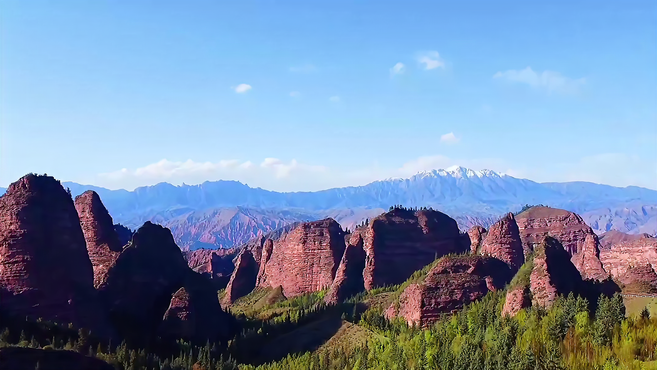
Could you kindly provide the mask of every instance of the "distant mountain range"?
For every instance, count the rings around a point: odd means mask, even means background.
[[[459,167],[450,169],[421,172],[409,178],[386,179],[361,186],[337,188],[313,192],[277,192],[251,187],[236,181],[205,182],[201,184],[176,186],[166,183],[137,188],[133,191],[108,189],[69,182],[63,183],[74,196],[88,190],[96,190],[116,222],[135,228],[148,219],[170,227],[180,245],[191,249],[203,246],[226,247],[244,242],[254,236],[293,222],[333,217],[345,227],[352,227],[366,218],[371,218],[396,204],[412,207],[432,207],[455,217],[463,229],[477,223],[487,226],[502,213],[519,210],[524,204],[542,204],[580,213],[598,234],[612,229],[632,233],[646,232],[654,235],[657,231],[657,191],[633,186],[622,188],[585,182],[541,183],[500,174],[489,170],[477,171]]]

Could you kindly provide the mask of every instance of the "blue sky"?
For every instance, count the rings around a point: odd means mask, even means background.
[[[271,1],[34,1],[2,0],[0,4],[0,186],[5,186],[28,172],[45,172],[63,180],[127,189],[163,181],[192,184],[207,180],[234,179],[273,190],[313,190],[336,186],[357,185],[388,177],[405,177],[422,170],[460,165],[475,169],[486,168],[538,181],[591,181],[620,186],[637,185],[657,189],[657,2],[651,1]]]

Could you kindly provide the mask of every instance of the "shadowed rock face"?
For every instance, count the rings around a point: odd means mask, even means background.
[[[400,209],[396,209],[375,218],[363,229],[355,230],[361,235],[366,256],[365,268],[363,272],[365,289],[369,290],[378,286],[398,284],[406,280],[411,274],[432,262],[437,258],[450,253],[459,253],[467,250],[468,246],[463,243],[456,221],[441,212],[429,210],[416,212]]]
[[[470,250],[472,254],[478,253],[482,243],[485,238],[487,233],[486,229],[480,226],[474,226],[468,230],[468,236],[470,240]]]
[[[31,370],[35,369],[44,370],[113,370],[114,367],[99,359],[89,357],[73,351],[53,350],[47,350],[17,347],[7,347],[5,348],[0,348],[0,369],[15,370]]]
[[[652,290],[654,275],[654,271],[657,271],[657,238],[637,238],[633,240],[622,242],[612,245],[610,249],[605,249],[600,252],[600,258],[606,271],[608,271],[614,279],[618,281],[624,286],[624,290],[630,290],[636,293],[643,289],[645,294]]]
[[[75,201],[75,205],[86,242],[87,251],[93,267],[94,275],[94,286],[97,287],[105,280],[105,276],[109,267],[116,259],[119,255],[123,246],[115,229],[112,219],[97,193],[93,191],[88,191],[76,197]]]
[[[234,271],[226,288],[226,293],[223,302],[226,304],[232,304],[237,299],[250,293],[255,286],[259,267],[251,251],[247,249],[244,249],[237,258]]]
[[[267,242],[264,246],[261,261],[261,275],[257,277],[258,286],[269,287],[281,286],[286,297],[291,297],[328,288],[331,284],[345,248],[344,239],[344,233],[337,222],[331,219],[302,223],[282,238],[272,243],[271,253],[269,253]]]
[[[349,240],[341,260],[334,280],[325,298],[325,302],[331,304],[335,304],[343,301],[349,297],[365,290],[364,286],[363,271],[365,264],[366,255],[363,246],[363,239],[359,233],[354,233]]]
[[[577,214],[563,210],[546,207],[534,207],[516,216],[516,218],[526,255],[536,246],[541,244],[548,237],[553,238],[558,241],[571,257],[584,278],[601,281],[608,276],[599,262],[599,242],[597,236],[589,226],[585,224],[582,218]]]
[[[572,292],[578,292],[582,284],[582,279],[580,274],[572,263],[566,250],[555,239],[549,238],[543,243],[535,248],[533,264],[533,268],[530,277],[530,288],[532,295],[532,304],[539,307],[550,308],[559,295],[566,295]]]
[[[505,262],[511,267],[513,271],[517,271],[524,262],[524,256],[522,243],[518,227],[512,213],[509,213],[499,221],[491,226],[482,244],[480,251],[481,255],[489,255]]]
[[[513,273],[507,264],[500,260],[487,256],[459,256],[457,257],[445,257],[435,266],[431,269],[422,283],[412,284],[401,293],[398,305],[394,302],[386,312],[388,318],[399,316],[404,317],[409,324],[425,327],[437,321],[441,314],[454,312],[461,309],[467,304],[481,298],[490,291],[495,291],[501,289],[511,280]]]
[[[9,313],[63,323],[72,323],[78,327],[87,327],[101,334],[105,332],[105,324],[93,285],[93,268],[87,252],[84,237],[72,198],[58,181],[51,177],[29,174],[12,184],[0,199],[0,300],[3,310]]]
[[[118,330],[125,336],[138,335],[147,337],[156,331],[169,304],[172,296],[183,284],[190,271],[169,230],[160,226],[147,222],[138,229],[130,242],[108,270],[106,280],[98,287],[102,298],[109,309],[113,321]]]
[[[203,343],[207,340],[214,341],[228,338],[232,329],[232,323],[229,315],[222,310],[218,300],[217,293],[212,284],[208,279],[196,273],[190,271],[185,279],[184,284],[172,297],[168,308],[164,315],[161,330],[162,335],[175,339],[182,338],[196,342]]]
[[[235,266],[233,261],[238,253],[238,249],[220,249],[216,250],[204,249],[199,249],[191,251],[183,251],[183,257],[187,260],[189,267],[196,272],[205,276],[211,280],[217,290],[225,288],[228,283]]]

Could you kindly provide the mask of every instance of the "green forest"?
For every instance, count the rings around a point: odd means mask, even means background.
[[[88,332],[39,321],[18,321],[0,317],[0,345],[76,351],[105,360],[119,370],[183,369],[206,370],[232,369],[253,370],[300,369],[519,369],[657,369],[657,316],[645,308],[638,313],[627,315],[623,298],[618,294],[611,298],[601,297],[592,313],[585,299],[571,295],[559,298],[549,310],[531,308],[523,310],[513,318],[501,316],[506,291],[490,292],[484,299],[470,304],[456,314],[446,315],[429,328],[410,327],[401,319],[389,321],[383,315],[384,309],[409,282],[397,286],[380,288],[354,297],[343,304],[328,306],[323,303],[324,291],[286,299],[275,289],[260,289],[237,301],[231,309],[243,328],[241,333],[227,343],[192,344],[180,341],[173,343],[154,343],[148,348],[132,348],[126,343],[115,344],[96,342]],[[419,278],[420,271],[408,280]]]

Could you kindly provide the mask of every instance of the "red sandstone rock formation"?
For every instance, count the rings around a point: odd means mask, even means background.
[[[215,288],[208,287],[209,281],[201,276],[200,279],[190,278],[194,273],[190,270],[169,230],[161,226],[146,222],[133,236],[131,241],[125,248],[108,271],[106,281],[98,288],[109,309],[116,327],[125,336],[136,336],[136,340],[143,340],[156,333],[171,302],[172,295],[183,286],[188,294],[205,289],[219,305]],[[199,327],[194,323],[188,325]],[[205,287],[198,287],[201,283]],[[173,308],[177,305],[174,301]]]
[[[339,265],[333,282],[325,298],[325,302],[329,304],[336,304],[355,294],[364,291],[364,287],[363,270],[365,266],[365,262],[366,254],[363,248],[363,241],[362,237],[359,233],[355,233],[350,237]]]
[[[292,297],[300,294],[317,291],[328,288],[332,282],[340,260],[344,252],[344,233],[338,223],[330,218],[318,221],[303,223],[282,238],[273,243],[271,254],[266,253],[267,245],[263,251],[263,258],[261,259],[262,273],[258,278],[258,286],[269,287],[281,286],[286,297]]]
[[[269,239],[265,241],[261,254],[261,258],[259,264],[259,268],[257,277],[256,282],[256,286],[266,285],[267,276],[267,272],[265,268],[270,259],[271,258],[274,246],[273,240]]]
[[[366,227],[355,231],[360,233],[363,240],[363,248],[366,253],[366,263],[363,273],[365,288],[369,290],[379,286],[398,284],[406,280],[411,274],[432,262],[437,258],[450,253],[459,253],[467,250],[459,231],[456,221],[441,212],[431,210],[413,211],[401,209],[395,209],[372,219]]]
[[[399,316],[404,317],[409,325],[418,325],[424,328],[437,320],[441,314],[454,312],[461,309],[465,305],[481,298],[490,291],[495,291],[503,288],[511,280],[512,272],[507,264],[502,261],[492,257],[471,255],[472,256],[445,257],[435,266],[430,270],[423,282],[409,285],[402,293],[398,302],[393,303],[385,313],[388,318]]]
[[[627,286],[635,285],[648,287],[652,278],[652,273],[645,266],[650,265],[653,271],[657,271],[657,238],[637,238],[635,240],[612,245],[611,249],[605,249],[600,252],[600,258],[605,269],[616,280]],[[636,284],[632,283],[631,278],[636,278]],[[645,274],[645,277],[640,277],[641,272]],[[627,271],[631,269],[637,269],[633,271]]]
[[[517,271],[524,262],[523,247],[517,224],[512,213],[509,213],[496,223],[491,226],[482,244],[480,251],[481,255],[489,255],[505,262],[511,267],[513,271]]]
[[[585,241],[580,252],[574,255],[571,260],[584,279],[588,279],[601,281],[609,277],[609,273],[605,271],[599,258],[598,239],[595,234],[587,234],[585,240]]]
[[[657,274],[650,263],[647,263],[635,266],[631,265],[625,269],[623,274],[618,277],[618,280],[621,284],[624,293],[631,294],[653,294],[657,293]]]
[[[226,288],[226,292],[223,301],[224,305],[232,304],[235,300],[248,294],[254,289],[256,283],[259,266],[250,250],[244,249],[238,256],[235,264],[235,268],[232,274],[229,282]]]
[[[600,266],[599,259],[599,245],[598,238],[590,227],[586,225],[580,216],[574,213],[563,210],[546,207],[534,207],[516,216],[516,220],[519,227],[526,255],[537,245],[541,244],[546,237],[551,237],[557,240],[569,254],[578,267],[583,269],[579,271],[585,279],[603,280],[607,274]]]
[[[480,226],[474,226],[468,230],[468,234],[470,241],[470,250],[473,255],[479,252],[479,249],[482,243],[485,238],[487,233],[486,229]]]
[[[87,250],[93,267],[94,277],[94,286],[97,287],[104,281],[107,270],[112,263],[116,260],[122,249],[122,245],[116,232],[114,226],[112,219],[97,193],[90,190],[76,197],[75,202],[75,207],[79,217],[86,243]]]
[[[230,330],[230,321],[228,315],[222,310],[218,300],[217,293],[213,286],[205,277],[190,271],[185,279],[184,285],[172,297],[168,308],[164,315],[161,327],[161,333],[165,336],[175,339],[181,338],[198,342],[213,341],[228,337]]]
[[[533,268],[530,277],[530,289],[532,296],[532,304],[539,307],[550,308],[559,295],[566,295],[572,292],[577,292],[581,286],[582,282],[581,276],[570,260],[569,256],[565,249],[554,239],[548,238],[544,243],[534,248]]]
[[[234,260],[239,251],[236,247],[229,249],[220,249],[216,250],[204,249],[199,249],[192,251],[183,251],[183,256],[187,261],[190,268],[208,278],[213,282],[217,290],[225,288],[234,269]]]
[[[540,206],[529,208],[515,217],[524,246],[528,250],[532,250],[534,246],[540,245],[547,236],[552,237],[559,241],[564,248],[571,256],[581,251],[587,235],[594,234],[593,230],[587,225],[579,215],[564,210]]]
[[[72,323],[76,326],[90,328],[100,334],[104,332],[105,325],[93,285],[93,268],[86,249],[84,237],[73,201],[60,182],[51,177],[29,174],[10,185],[5,194],[0,199],[0,304],[6,313],[64,323]]]
[[[99,359],[86,356],[77,352],[64,350],[47,350],[31,348],[15,347],[0,348],[0,369],[15,370],[30,370],[34,369],[45,370],[113,370],[114,367]]]
[[[519,286],[509,291],[506,296],[505,304],[502,311],[502,316],[515,316],[520,310],[531,306],[531,301],[529,297],[529,290],[527,287]]]
[[[629,234],[614,230],[611,230],[599,236],[600,248],[603,249],[611,249],[613,245],[621,244],[626,243],[631,243],[641,239],[654,238],[650,235],[645,233],[637,234]]]

